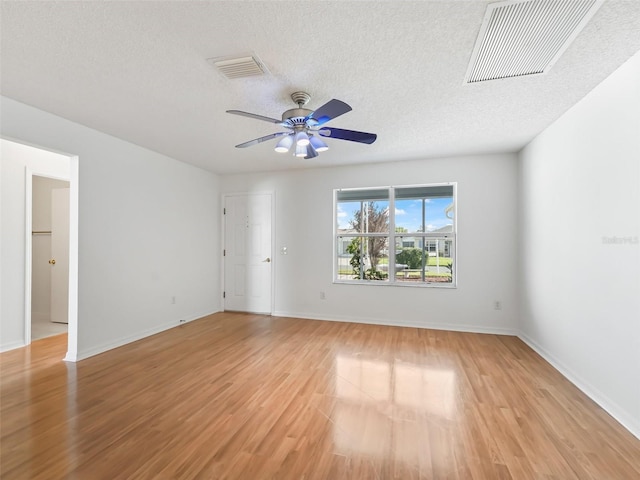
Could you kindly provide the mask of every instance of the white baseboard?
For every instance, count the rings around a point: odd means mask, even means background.
[[[182,317],[179,319],[156,326],[150,329],[144,330],[128,336],[87,349],[78,352],[75,361],[79,361],[125,345],[164,331],[184,325],[184,324],[219,312],[221,310],[198,314],[187,317]],[[73,361],[73,360],[65,358],[66,361]]]
[[[24,347],[27,345],[23,342],[13,342],[1,345],[0,346],[0,353],[16,349],[19,348]]]
[[[373,319],[369,317],[353,317],[343,316],[337,317],[326,315],[319,315],[296,312],[275,312],[271,315],[278,317],[282,317],[299,318],[313,320],[321,320],[343,322],[405,327],[416,328],[440,330],[454,331],[474,333],[490,334],[516,336],[515,330],[508,328],[490,328],[471,325],[450,324],[436,323],[416,323],[408,321],[399,321],[383,319]]]
[[[631,415],[619,406],[606,395],[579,376],[549,352],[524,333],[519,332],[518,337],[543,358],[586,395],[594,401],[632,434],[640,440],[640,423]]]

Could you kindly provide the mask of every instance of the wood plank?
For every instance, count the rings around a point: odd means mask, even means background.
[[[66,336],[51,337],[0,355],[0,476],[4,479],[97,478],[175,478],[434,479],[640,479],[640,442],[521,341],[514,337],[271,317],[238,313],[219,313],[74,364],[62,362],[66,347]]]

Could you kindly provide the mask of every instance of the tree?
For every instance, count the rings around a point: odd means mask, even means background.
[[[380,233],[389,231],[389,214],[388,207],[379,206],[374,202],[362,202],[363,208],[354,212],[353,218],[350,222],[351,227],[359,232],[366,233]],[[367,244],[366,252],[368,255],[372,271],[376,273],[378,263],[387,245],[388,237],[364,237]]]

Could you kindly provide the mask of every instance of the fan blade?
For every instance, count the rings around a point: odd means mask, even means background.
[[[319,126],[324,124],[331,120],[352,110],[352,108],[346,103],[336,99],[332,99],[309,115],[308,114],[307,120],[312,119],[311,126]]]
[[[361,143],[372,144],[377,138],[377,134],[355,131],[342,129],[332,128],[324,128],[318,131],[321,136],[345,140],[357,142]]]
[[[266,141],[271,139],[287,135],[290,135],[290,132],[278,132],[272,134],[261,137],[236,145],[236,148],[244,148],[258,144]]]
[[[255,114],[237,110],[227,110],[226,113],[243,116],[260,120],[270,122],[268,123],[282,124],[281,120],[273,118]]]

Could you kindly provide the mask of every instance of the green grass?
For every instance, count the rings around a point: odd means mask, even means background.
[[[437,266],[439,261],[439,266],[448,266],[452,264],[453,259],[446,257],[428,257],[427,266]],[[388,258],[380,258],[378,264],[379,265],[388,265]]]
[[[451,258],[443,257],[428,257],[428,266],[437,266],[439,262],[440,267],[441,266],[447,266],[451,265],[453,260]]]

